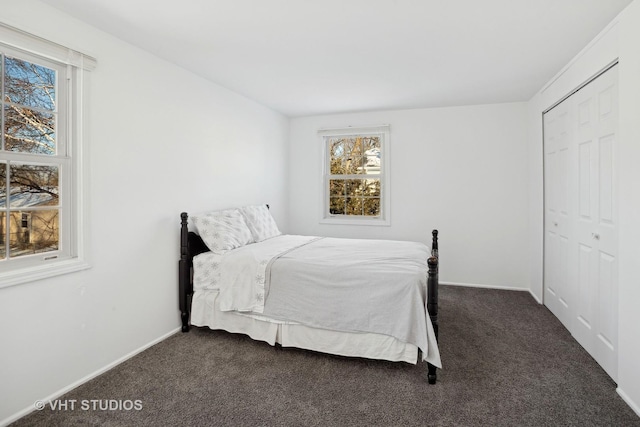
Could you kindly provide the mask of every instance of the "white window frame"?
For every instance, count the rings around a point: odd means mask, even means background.
[[[2,23],[0,23],[0,49],[6,54],[57,70],[58,121],[56,127],[57,144],[58,150],[56,155],[51,157],[51,164],[55,163],[60,166],[59,187],[60,196],[59,243],[59,250],[16,258],[0,260],[0,288],[11,286],[82,270],[90,267],[87,250],[88,223],[86,218],[88,197],[87,136],[87,118],[85,112],[89,83],[89,71],[96,68],[96,60],[89,56]],[[27,153],[3,152],[1,159],[19,162],[39,162],[34,156]]]
[[[322,209],[320,223],[327,224],[350,225],[364,225],[387,226],[391,225],[390,216],[390,166],[389,148],[390,142],[390,125],[379,125],[378,126],[352,127],[319,130],[318,134],[322,140],[323,176]],[[379,178],[381,183],[380,210],[380,216],[375,217],[355,215],[339,215],[331,214],[329,210],[329,181],[331,177],[330,168],[330,149],[328,141],[331,137],[344,136],[373,136],[379,136],[381,140],[381,161]]]

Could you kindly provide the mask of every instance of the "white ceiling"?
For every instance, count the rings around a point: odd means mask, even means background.
[[[42,0],[47,3],[107,32],[291,117],[330,113],[527,101],[615,17],[632,0],[173,0]]]

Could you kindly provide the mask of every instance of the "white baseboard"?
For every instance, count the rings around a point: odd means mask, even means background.
[[[439,284],[446,285],[454,286],[469,287],[491,289],[504,290],[529,292],[529,293],[534,299],[538,304],[542,304],[542,301],[529,289],[521,288],[517,287],[513,287],[494,285],[488,285],[467,283],[447,282],[439,282]]]
[[[535,294],[530,290],[528,290],[530,294],[534,299],[537,303],[542,305],[543,303],[543,301]]]
[[[444,285],[458,286],[465,287],[483,288],[490,289],[504,290],[527,291],[531,292],[529,289],[516,287],[512,287],[496,285],[488,285],[480,284],[466,283],[448,282],[444,282],[440,281],[439,284]]]
[[[88,375],[73,383],[61,389],[46,397],[39,399],[34,400],[36,401],[48,402],[58,398],[66,393],[104,373],[109,370],[129,359],[154,345],[179,332],[182,329],[179,327],[146,344]],[[34,406],[33,404],[5,419],[0,421],[0,427],[4,427],[12,423],[34,411]]]
[[[630,406],[633,411],[640,417],[640,406],[633,401],[619,386],[616,390],[617,392],[625,402],[626,403]]]

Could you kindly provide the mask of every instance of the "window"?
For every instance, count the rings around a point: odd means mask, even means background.
[[[319,132],[323,139],[325,156],[324,175],[324,197],[322,222],[328,223],[382,225],[389,225],[388,168],[388,152],[389,130],[387,125],[369,128],[355,128],[324,130]]]
[[[94,60],[58,45],[43,40],[0,23],[0,131],[0,287],[12,285],[77,270],[87,267],[83,251],[83,172],[81,168],[83,153],[81,141],[83,133],[82,118],[83,71],[94,66]]]

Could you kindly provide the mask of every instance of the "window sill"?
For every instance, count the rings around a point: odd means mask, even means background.
[[[391,226],[389,219],[376,218],[356,217],[352,218],[340,217],[325,217],[320,220],[321,224],[345,225],[349,225],[376,226]]]
[[[84,260],[76,258],[72,258],[45,265],[27,267],[6,272],[0,273],[0,288],[4,288],[30,282],[83,270],[90,268],[90,265]]]

